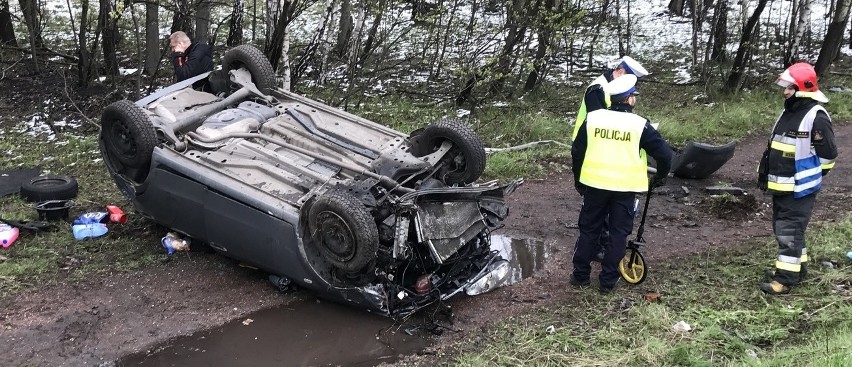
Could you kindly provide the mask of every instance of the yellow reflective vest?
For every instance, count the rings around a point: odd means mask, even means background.
[[[580,128],[587,115],[587,108],[585,102],[585,98],[590,88],[597,85],[604,86],[608,83],[606,77],[602,74],[593,81],[585,90],[581,104],[579,108],[572,135],[572,140],[576,138]],[[608,109],[611,105],[611,100],[609,94],[603,91],[605,99],[605,104]]]
[[[647,166],[645,158],[640,153],[640,139],[645,127],[647,119],[632,113],[607,110],[602,109],[590,112],[586,118],[587,146],[580,174],[580,182],[585,185],[605,190],[625,192],[646,192],[648,188]]]

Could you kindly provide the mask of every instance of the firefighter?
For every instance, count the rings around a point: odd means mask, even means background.
[[[572,135],[572,139],[576,139],[580,126],[586,117],[587,113],[599,109],[604,109],[610,107],[610,97],[604,91],[603,86],[614,79],[626,74],[631,74],[639,78],[650,74],[641,64],[629,56],[624,56],[614,69],[609,69],[592,81],[592,83],[587,87],[576,118]]]
[[[646,192],[649,188],[646,162],[639,149],[643,149],[657,161],[657,171],[651,187],[662,185],[671,167],[672,149],[647,119],[632,113],[636,100],[636,75],[626,74],[615,79],[604,86],[612,101],[611,109],[599,109],[588,113],[572,145],[572,158],[575,187],[584,198],[579,217],[580,234],[576,243],[572,261],[574,268],[569,281],[572,285],[582,287],[590,284],[591,260],[596,253],[605,218],[609,217],[610,241],[607,245],[599,276],[599,292],[606,294],[612,291],[620,277],[617,267],[624,255],[628,236],[633,229],[635,195],[639,192]]]
[[[788,293],[806,273],[808,257],[805,244],[805,231],[810,219],[816,196],[822,185],[822,178],[833,166],[838,153],[828,112],[819,103],[825,103],[829,100],[818,88],[815,70],[810,64],[802,62],[791,65],[777,79],[776,83],[783,87],[784,109],[774,125],[767,147],[760,161],[758,171],[758,183],[763,190],[772,195],[773,209],[773,233],[778,243],[778,254],[775,264],[774,271],[770,271],[768,282],[760,284],[760,289],[768,294],[775,295]]]

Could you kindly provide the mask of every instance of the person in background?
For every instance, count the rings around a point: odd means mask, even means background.
[[[828,98],[819,90],[815,70],[810,64],[801,62],[791,65],[777,79],[776,83],[783,87],[784,107],[772,130],[768,145],[759,163],[758,180],[761,189],[772,195],[773,211],[773,232],[778,244],[778,253],[773,270],[768,272],[769,280],[759,286],[762,291],[771,295],[788,293],[806,275],[808,258],[805,242],[805,231],[810,219],[816,196],[822,185],[822,178],[833,167],[838,154],[830,117],[827,112],[819,103],[828,102]]]
[[[604,86],[614,79],[626,74],[630,74],[640,78],[650,74],[641,64],[629,56],[624,56],[614,69],[609,69],[592,81],[585,91],[575,122],[572,135],[572,139],[576,139],[580,126],[586,117],[587,113],[600,109],[610,108],[610,96],[605,93]]]
[[[634,202],[637,192],[646,192],[651,188],[662,185],[671,168],[672,151],[669,145],[647,119],[632,113],[636,100],[636,76],[627,74],[615,79],[604,86],[605,90],[611,97],[612,105],[610,109],[599,109],[588,113],[572,145],[572,158],[575,187],[583,198],[578,224],[580,233],[576,243],[572,260],[574,268],[569,280],[570,284],[581,287],[590,285],[591,261],[596,254],[605,219],[609,218],[610,241],[607,245],[599,276],[599,291],[608,295],[614,288],[619,278],[618,264],[624,256],[628,237],[633,228],[634,216]],[[657,172],[650,186],[647,171],[647,162],[640,153],[641,148],[657,161]]]
[[[212,51],[209,45],[202,43],[193,43],[184,31],[176,31],[169,37],[172,54],[170,58],[175,71],[175,81],[179,82],[213,70]]]

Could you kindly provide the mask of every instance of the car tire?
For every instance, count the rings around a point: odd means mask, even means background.
[[[51,200],[67,200],[75,198],[78,193],[78,183],[75,178],[68,176],[44,175],[46,176],[38,176],[22,183],[20,192],[23,199],[29,202],[39,202]]]
[[[269,94],[276,84],[275,73],[269,61],[263,53],[258,49],[249,45],[241,45],[228,50],[223,57],[223,70],[226,76],[230,71],[244,67],[250,72],[251,78],[258,90],[265,94]]]
[[[143,110],[132,102],[127,100],[121,100],[113,103],[106,107],[101,117],[101,139],[103,143],[104,154],[109,156],[110,160],[117,161],[125,166],[135,168],[145,168],[150,164],[151,156],[157,141],[156,133],[151,122]]]
[[[379,241],[378,230],[374,220],[362,202],[347,192],[336,190],[332,190],[318,197],[309,210],[309,230],[314,243],[324,258],[334,267],[345,272],[356,272],[365,268],[375,260]]]
[[[449,185],[471,183],[478,179],[484,171],[486,160],[486,156],[483,144],[477,134],[467,125],[456,119],[441,119],[428,126],[418,135],[412,139],[412,153],[416,156],[428,155],[438,149],[445,140],[453,142],[453,147],[445,157],[444,162],[447,166],[447,170],[441,172],[435,177]]]

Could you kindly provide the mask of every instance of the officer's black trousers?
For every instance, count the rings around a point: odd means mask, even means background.
[[[601,288],[613,288],[620,277],[617,267],[624,255],[628,236],[632,230],[634,217],[633,208],[636,193],[632,192],[620,192],[604,190],[588,187],[584,196],[584,200],[579,217],[579,224],[580,235],[576,243],[573,258],[573,275],[576,280],[583,282],[589,279],[591,270],[590,262],[592,258],[598,251],[598,242],[604,227],[604,219],[609,215],[609,225],[610,239],[605,252],[606,256],[600,265],[602,269],[599,278]]]
[[[803,249],[805,249],[805,231],[809,222],[815,201],[816,193],[800,198],[794,198],[792,194],[788,195],[773,195],[773,232],[778,243],[778,257],[776,261],[776,271],[773,279],[787,286],[798,284],[800,278],[801,271],[800,266],[807,266],[801,262]]]

